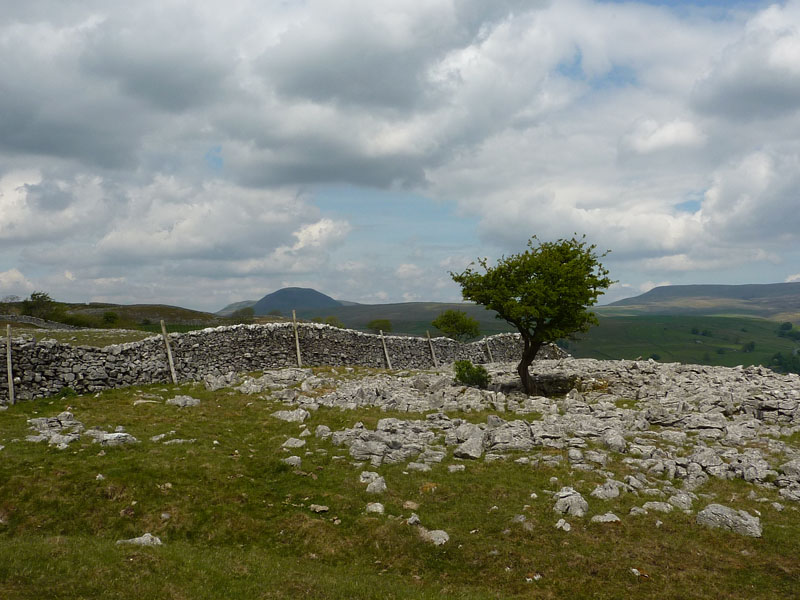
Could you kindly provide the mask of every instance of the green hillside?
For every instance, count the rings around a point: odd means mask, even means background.
[[[598,314],[609,316],[656,315],[748,316],[769,319],[776,321],[790,321],[800,326],[800,283],[782,283],[776,284],[724,285],[681,285],[657,287],[639,296],[618,301],[597,309]]]
[[[515,330],[503,320],[495,318],[496,313],[478,305],[465,303],[414,302],[409,303],[341,306],[314,310],[301,310],[297,312],[299,318],[310,319],[318,317],[336,316],[346,327],[366,331],[368,322],[377,319],[388,319],[392,325],[392,333],[400,333],[424,336],[427,329],[432,336],[441,335],[430,323],[443,312],[450,309],[461,310],[479,322],[481,335],[491,335]]]
[[[576,340],[567,341],[561,344],[569,352],[579,358],[616,359],[653,358],[665,362],[677,362],[729,366],[759,364],[769,365],[774,354],[780,352],[789,355],[799,346],[792,339],[778,336],[779,323],[770,320],[741,317],[688,316],[683,315],[639,315],[641,316],[600,317],[600,324]]]

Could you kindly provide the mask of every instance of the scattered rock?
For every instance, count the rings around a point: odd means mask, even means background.
[[[374,494],[381,494],[385,492],[387,488],[385,481],[383,477],[378,477],[372,481],[368,484],[366,489],[367,493]]]
[[[271,414],[272,417],[288,422],[297,423],[302,423],[311,415],[308,411],[302,408],[289,411],[287,410],[278,411]]]
[[[584,517],[588,509],[588,504],[581,494],[571,487],[563,487],[560,491],[555,494],[556,500],[553,510],[556,512],[577,517]]]
[[[562,518],[563,519],[559,519],[555,526],[555,528],[561,530],[565,532],[569,532],[571,529],[571,525],[566,521]]]
[[[186,407],[192,407],[200,405],[200,400],[187,395],[178,395],[173,398],[166,401],[166,404],[176,406],[181,408]]]
[[[615,523],[620,522],[620,518],[614,514],[610,512],[600,515],[596,515],[591,518],[591,522],[596,523]]]
[[[300,448],[306,445],[306,441],[298,438],[291,437],[285,441],[282,445],[283,448],[290,449],[295,449]]]
[[[428,530],[424,528],[420,527],[420,535],[423,540],[433,543],[435,546],[439,546],[443,545],[449,541],[449,535],[443,530]]]
[[[300,468],[302,464],[302,459],[298,456],[290,456],[283,459],[282,458],[282,462],[294,468]]]
[[[759,518],[748,513],[742,510],[738,511],[720,504],[710,504],[698,513],[696,519],[697,523],[713,528],[719,528],[734,532],[744,536],[755,537],[761,537],[762,533],[762,527]]]
[[[127,544],[141,546],[161,546],[162,544],[161,540],[148,532],[139,537],[116,541],[117,546]]]

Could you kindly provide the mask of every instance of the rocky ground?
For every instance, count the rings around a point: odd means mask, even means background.
[[[698,522],[756,536],[761,532],[759,517],[708,502],[701,489],[710,478],[741,479],[752,484],[751,499],[764,489],[773,487],[788,504],[800,501],[800,376],[780,375],[761,367],[729,368],[636,361],[559,360],[539,361],[534,365],[537,382],[565,394],[554,397],[527,397],[521,392],[513,364],[494,364],[490,369],[493,383],[489,391],[456,385],[447,370],[393,375],[383,374],[348,380],[315,376],[305,369],[286,369],[235,382],[233,377],[206,380],[207,387],[236,384],[238,390],[254,394],[272,393],[292,409],[275,412],[273,417],[302,424],[308,414],[322,406],[351,410],[361,407],[425,414],[425,418],[380,420],[374,430],[359,424],[336,432],[321,424],[313,434],[347,449],[352,460],[378,469],[384,463],[407,463],[407,470],[429,470],[431,463],[448,461],[453,472],[471,461],[513,460],[521,464],[554,465],[566,460],[576,472],[597,471],[607,479],[589,494],[605,501],[627,493],[642,497],[642,504],[631,513],[699,510]],[[591,511],[587,501],[569,486],[553,491],[555,512],[580,517]],[[484,423],[474,423],[449,413],[488,412]],[[634,473],[615,480],[613,463],[623,464]],[[301,437],[288,441],[286,449],[302,448]],[[619,517],[609,513],[592,518],[612,522]],[[770,508],[781,511],[785,505],[773,501]],[[301,436],[313,433],[303,429]]]
[[[211,390],[230,388],[285,405],[271,417],[298,424],[298,433],[284,441],[285,462],[300,469],[307,437],[342,449],[360,472],[360,480],[379,495],[387,483],[380,474],[381,465],[403,463],[409,471],[427,471],[435,463],[446,463],[450,472],[464,471],[472,461],[511,461],[532,467],[568,464],[577,481],[585,471],[598,473],[605,481],[584,496],[567,481],[552,481],[553,489],[542,491],[552,496],[555,526],[568,532],[571,520],[585,518],[610,523],[639,515],[680,510],[695,514],[698,524],[720,527],[748,536],[761,536],[761,514],[751,514],[716,502],[714,496],[704,493],[704,485],[713,478],[742,480],[751,484],[750,499],[761,499],[767,490],[777,491],[782,502],[762,498],[771,511],[797,510],[800,499],[800,376],[780,375],[762,367],[730,368],[658,363],[651,361],[605,361],[569,359],[536,361],[534,378],[552,395],[527,397],[519,387],[514,364],[490,364],[492,383],[488,390],[465,387],[454,383],[451,366],[437,370],[359,375],[353,368],[341,367],[317,375],[310,369],[278,369],[256,378],[232,374],[206,378],[205,387]],[[312,432],[303,422],[322,406],[347,411],[370,407],[411,414],[409,419],[383,418],[373,430],[359,422],[341,430],[318,424]],[[33,441],[46,441],[63,448],[79,436],[83,428],[68,412],[55,419],[32,419]],[[642,500],[624,515],[592,510],[595,499],[606,501],[630,494]],[[131,442],[121,428],[118,432],[85,431],[103,445]],[[437,544],[446,543],[446,532],[428,532],[417,521],[423,535]],[[191,411],[192,399],[181,395],[171,403]],[[379,502],[367,511],[383,512]]]

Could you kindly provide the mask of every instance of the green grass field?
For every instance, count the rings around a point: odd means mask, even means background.
[[[738,317],[652,316],[639,315],[626,317],[600,317],[600,325],[583,334],[577,341],[568,341],[565,348],[576,357],[607,359],[633,359],[639,357],[648,358],[656,354],[661,362],[677,362],[729,366],[759,364],[769,365],[771,357],[777,352],[790,353],[799,345],[791,340],[777,336],[778,323],[761,319]],[[750,342],[754,343],[753,350],[745,353],[744,348]]]
[[[452,455],[428,473],[406,471],[404,465],[354,466],[346,450],[310,436],[297,471],[281,462],[283,440],[300,432],[299,426],[274,419],[269,413],[284,407],[270,397],[246,396],[230,390],[214,392],[190,384],[131,388],[82,397],[53,398],[22,403],[0,412],[0,594],[0,599],[163,598],[219,599],[310,598],[564,598],[755,599],[796,598],[800,583],[800,523],[794,510],[775,511],[746,497],[751,487],[740,481],[713,481],[700,490],[724,501],[738,496],[737,506],[749,510],[770,510],[762,539],[752,539],[696,526],[693,516],[678,511],[649,517],[625,518],[617,525],[590,524],[587,519],[572,519],[572,532],[557,531],[549,491],[570,484],[586,495],[603,478],[599,473],[571,472],[568,466],[536,467],[511,461],[467,462],[465,473],[448,473]],[[28,417],[53,416],[67,408],[86,425],[113,431],[119,424],[141,441],[136,446],[102,449],[84,438],[63,450],[24,441]],[[306,424],[312,430],[320,423],[339,430],[360,421],[371,429],[381,417],[419,418],[423,415],[394,414],[371,410],[347,411],[324,409],[316,410]],[[405,521],[412,511],[402,506],[407,500],[420,504],[416,511],[427,528],[447,530],[451,541],[439,548],[423,541]],[[378,470],[387,480],[388,491],[379,498],[368,495],[358,480],[361,469]],[[592,500],[593,513],[613,509],[621,516],[642,499],[629,496],[613,501]],[[115,545],[116,540],[138,536],[148,531],[160,537],[164,546],[149,548]],[[199,407],[180,409],[162,403],[180,392],[202,399]],[[149,440],[152,436],[168,432],[196,443],[171,446]],[[630,471],[619,456],[606,467],[620,480]],[[365,505],[377,499],[386,506],[386,515],[366,514]],[[312,503],[327,505],[330,511],[317,514],[308,509]],[[772,490],[757,493],[778,500]],[[514,522],[514,515],[525,515],[525,523]],[[632,575],[632,567],[648,577]]]

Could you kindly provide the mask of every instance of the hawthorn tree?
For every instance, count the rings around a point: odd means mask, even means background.
[[[452,279],[461,285],[463,298],[477,303],[497,312],[497,318],[502,318],[518,329],[523,341],[523,354],[517,368],[525,394],[536,394],[536,386],[529,372],[529,367],[543,344],[567,337],[576,332],[584,332],[599,322],[595,315],[587,310],[613,282],[599,260],[607,254],[597,255],[595,245],[588,245],[584,238],[560,239],[554,242],[540,242],[534,235],[528,242],[528,249],[521,253],[501,258],[495,266],[488,266],[486,258],[476,260],[485,272],[481,273],[473,269],[474,262],[462,273],[450,273]]]
[[[478,321],[468,315],[465,311],[449,309],[440,314],[431,324],[449,338],[463,342],[476,337],[480,334],[480,330]]]

